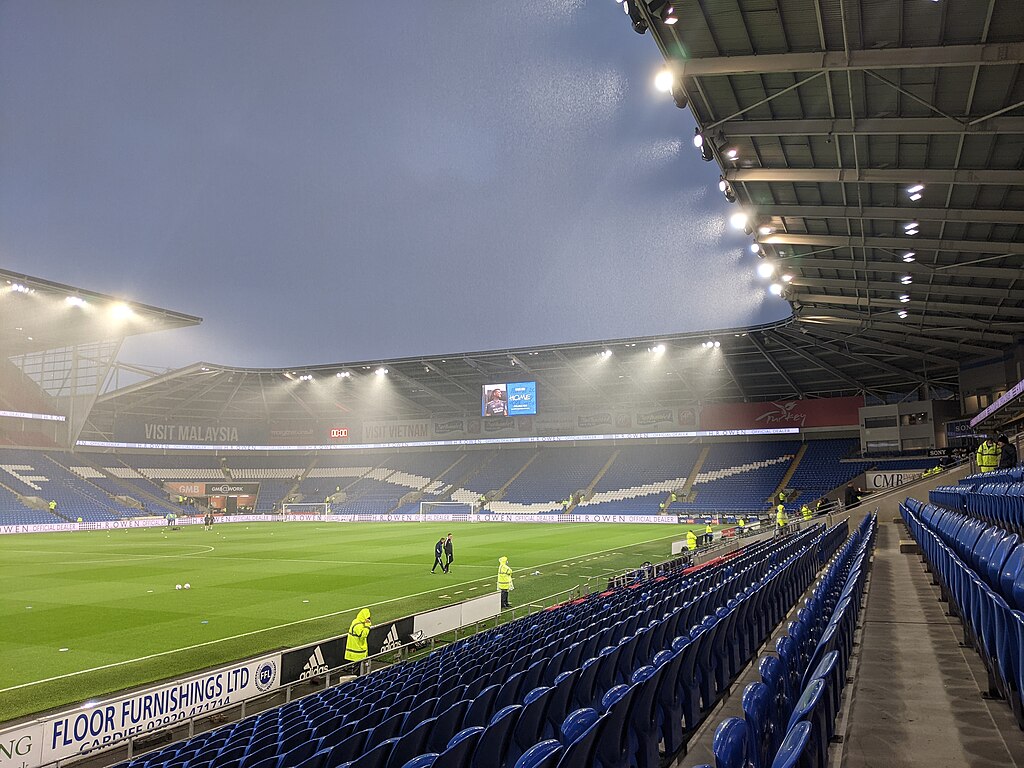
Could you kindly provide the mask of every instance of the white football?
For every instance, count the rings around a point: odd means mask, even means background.
[[[180,590],[183,588],[181,584],[176,584],[175,587],[176,590]]]
[[[185,583],[183,587],[183,588],[187,590],[190,589],[190,585],[189,583]]]

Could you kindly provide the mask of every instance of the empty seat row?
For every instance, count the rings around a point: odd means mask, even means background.
[[[848,671],[877,525],[875,515],[866,516],[823,574],[797,614],[797,619],[787,626],[787,634],[777,640],[774,655],[765,655],[759,662],[760,681],[746,686],[741,702],[744,716],[725,719],[716,729],[712,746],[718,768],[824,768],[828,763],[828,745],[834,733]]]
[[[952,611],[963,624],[965,644],[976,649],[988,669],[990,693],[1007,699],[1019,724],[1024,728],[1024,706],[1021,696],[1024,684],[1024,614],[1014,608],[1003,596],[1006,589],[1014,600],[1021,594],[1014,577],[1012,584],[1002,578],[1006,568],[1005,561],[996,580],[990,566],[997,556],[984,557],[978,540],[991,538],[989,529],[979,532],[976,522],[947,522],[946,518],[956,514],[948,511],[938,513],[931,507],[909,500],[901,506],[902,517],[921,550],[926,562]],[[1015,557],[1020,547],[1016,546],[1011,554]],[[998,545],[991,551],[1004,552]],[[1003,542],[1009,537],[1001,530]]]

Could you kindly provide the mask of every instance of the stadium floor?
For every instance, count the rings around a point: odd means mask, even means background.
[[[607,574],[669,557],[669,542],[683,538],[688,526],[428,523],[378,524],[261,523],[216,525],[212,532],[198,526],[4,537],[0,574],[6,588],[0,600],[0,707],[4,721],[261,653],[341,634],[358,608],[372,605],[377,623],[493,591],[498,557],[505,554],[517,575],[512,605],[525,605]],[[449,531],[453,533],[455,560],[451,574],[430,573],[435,541]],[[192,588],[178,591],[174,585],[186,583]]]

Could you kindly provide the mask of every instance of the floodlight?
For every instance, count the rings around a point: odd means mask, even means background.
[[[713,343],[713,347],[716,348],[720,348],[721,344],[718,340],[715,340]]]
[[[912,284],[913,280],[912,275],[905,275],[900,278],[901,284],[906,285]]]
[[[901,319],[905,319],[909,316],[909,312],[906,310],[902,310],[902,309],[897,312],[898,317]]]
[[[776,267],[770,262],[765,261],[758,264],[757,271],[759,276],[766,279],[771,277],[774,273]]]
[[[755,242],[756,243],[752,243],[750,247],[750,251],[755,255],[760,253],[760,246],[759,244]]]
[[[665,345],[660,343],[650,348],[650,351],[655,354],[660,354],[664,353],[665,349]]]
[[[388,368],[381,366],[383,367],[378,367],[375,371],[376,376],[383,376],[389,373]]]
[[[915,261],[915,252],[907,252],[903,254],[902,259],[905,263],[910,263]]]
[[[665,93],[671,92],[673,83],[674,77],[671,71],[667,69],[662,69],[656,74],[654,81],[655,88],[660,92]]]
[[[699,149],[704,145],[704,138],[699,129],[700,128],[695,128],[695,134],[693,138],[693,146]]]
[[[351,376],[351,372],[346,370],[347,371],[341,371],[336,374],[337,379],[338,378],[348,378]]]
[[[920,193],[916,193],[911,195],[910,195],[909,199],[915,202],[921,199],[922,195]]]
[[[127,319],[133,315],[133,311],[129,305],[123,302],[118,302],[111,305],[109,310],[111,315],[116,319]]]
[[[741,230],[746,229],[748,222],[748,217],[746,213],[742,211],[738,211],[730,216],[730,224],[734,229]]]
[[[911,296],[908,294],[901,294],[899,297],[900,302],[905,303],[909,303],[911,300]]]
[[[86,301],[82,298],[78,296],[67,296],[64,302],[70,306],[83,307],[86,305]]]
[[[793,279],[793,275],[788,273],[787,274],[783,274],[781,277],[782,281],[788,283],[792,281]]]
[[[773,234],[774,230],[771,226],[763,225],[758,228],[759,235],[766,235]]]
[[[781,296],[783,290],[783,286],[779,283],[774,283],[769,286],[769,292],[773,295],[777,296]]]
[[[907,189],[907,194],[912,195],[917,194],[923,191],[925,187],[921,184],[917,184],[912,186]]]

